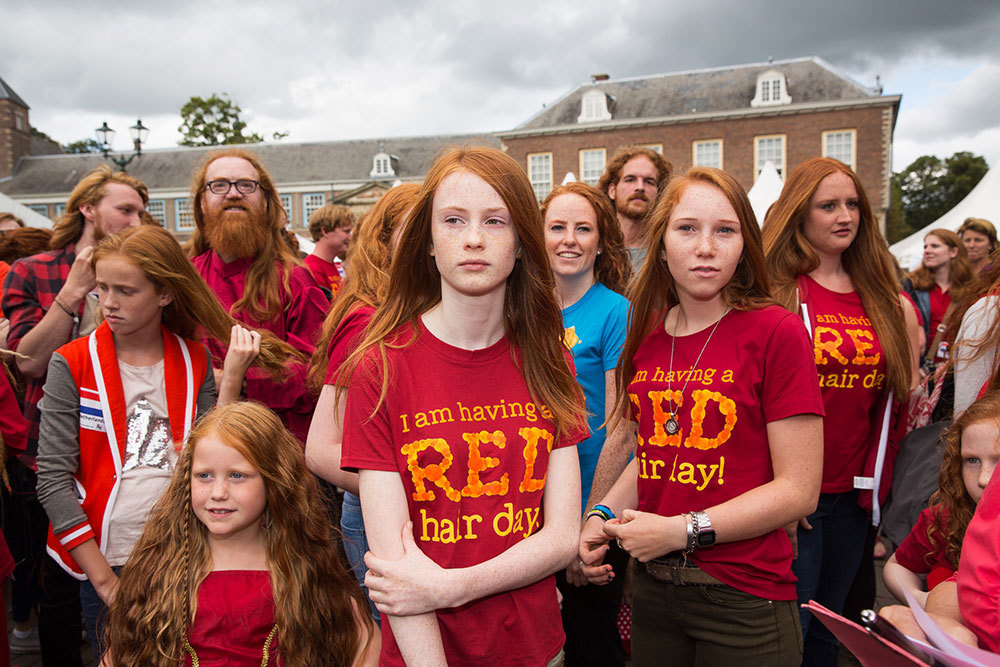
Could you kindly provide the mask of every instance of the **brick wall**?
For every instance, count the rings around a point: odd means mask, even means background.
[[[605,147],[608,160],[619,146],[633,144],[662,144],[664,156],[674,165],[675,173],[683,172],[692,165],[694,140],[723,139],[723,168],[749,189],[754,183],[754,136],[785,134],[786,172],[806,159],[822,155],[822,133],[829,130],[856,129],[856,170],[877,214],[888,208],[885,168],[891,147],[886,144],[882,116],[887,107],[872,107],[738,119],[695,122],[635,128],[507,138],[503,140],[505,150],[527,170],[527,154],[551,151],[553,164],[553,185],[558,185],[570,170],[580,179],[579,150]]]
[[[9,100],[0,100],[0,178],[11,175],[14,167],[20,157],[29,153],[30,149],[30,128],[27,109]],[[16,129],[15,111],[22,115],[24,130]]]

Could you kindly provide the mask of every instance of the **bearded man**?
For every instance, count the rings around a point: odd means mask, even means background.
[[[660,193],[667,186],[671,173],[671,164],[657,152],[649,148],[641,146],[628,146],[618,150],[607,165],[604,173],[598,182],[598,189],[606,193],[614,203],[619,223],[624,235],[625,244],[631,255],[633,272],[638,273],[645,258],[645,218],[654,206]]]
[[[304,360],[290,365],[289,374],[284,383],[276,383],[260,369],[251,368],[246,377],[246,397],[260,402],[276,412],[293,434],[304,443],[315,404],[306,387],[306,360],[311,355],[328,306],[328,300],[308,269],[299,261],[282,238],[284,223],[283,209],[272,180],[255,155],[245,150],[230,149],[209,154],[195,177],[192,190],[196,228],[189,245],[195,267],[215,293],[221,303],[234,317],[252,327],[267,329],[303,353]],[[216,371],[218,377],[225,351],[216,341],[205,340],[220,366]]]

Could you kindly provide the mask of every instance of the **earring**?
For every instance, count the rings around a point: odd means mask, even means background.
[[[599,250],[595,253],[598,255],[599,255],[603,252],[600,250]]]
[[[520,259],[522,256],[522,250],[519,248],[516,254],[516,259]]]

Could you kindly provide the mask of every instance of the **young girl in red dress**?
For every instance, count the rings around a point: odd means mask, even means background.
[[[214,409],[196,425],[180,457],[169,487],[155,509],[121,576],[121,582],[107,622],[108,665],[192,665],[196,666],[255,665],[313,666],[318,665],[375,665],[379,637],[366,613],[357,584],[340,563],[330,540],[325,510],[314,478],[307,472],[300,446],[271,411],[257,403],[241,402]]]
[[[553,573],[566,567],[574,553],[579,526],[580,478],[575,445],[586,436],[582,393],[573,376],[546,251],[537,199],[521,166],[499,150],[477,147],[451,150],[439,156],[430,169],[394,252],[386,299],[377,309],[361,343],[343,367],[348,381],[342,466],[359,470],[360,492],[369,545],[367,585],[383,617],[382,665],[502,664],[543,665],[559,659],[564,641]]]
[[[930,506],[922,512],[912,530],[885,565],[883,576],[886,586],[900,602],[906,603],[902,590],[906,589],[924,605],[929,591],[953,575],[958,567],[964,535],[969,522],[1000,457],[1000,393],[994,392],[976,401],[959,416],[943,435],[946,445],[939,478],[939,488],[931,498]]]
[[[670,183],[650,217],[647,259],[631,290],[632,319],[617,371],[618,402],[637,441],[636,455],[607,495],[588,513],[578,553],[589,581],[606,584],[613,571],[602,561],[613,538],[637,560],[633,597],[632,655],[635,665],[756,663],[795,666],[801,659],[791,543],[782,526],[814,508],[819,491],[823,408],[806,332],[799,318],[771,302],[759,230],[744,189],[729,175],[718,169],[695,168]]]

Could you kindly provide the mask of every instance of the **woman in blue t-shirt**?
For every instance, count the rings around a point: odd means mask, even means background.
[[[617,429],[609,435],[605,433],[604,423],[614,402],[615,383],[614,372],[626,333],[629,303],[621,294],[631,276],[629,257],[610,200],[594,188],[583,183],[575,182],[555,188],[542,203],[546,248],[553,272],[565,329],[564,342],[573,354],[579,384],[584,389],[591,437],[579,444],[582,512],[589,506],[588,495],[601,499],[627,463],[629,446],[614,446],[622,442],[625,430]],[[622,665],[624,658],[616,623],[628,555],[616,548],[608,558],[618,575],[611,586],[589,585],[576,563],[557,575],[557,584],[564,597],[562,616],[566,637],[566,664]],[[601,469],[613,472],[604,480],[595,478],[595,470],[606,440],[610,443],[604,456],[621,458],[618,466],[609,461]]]

